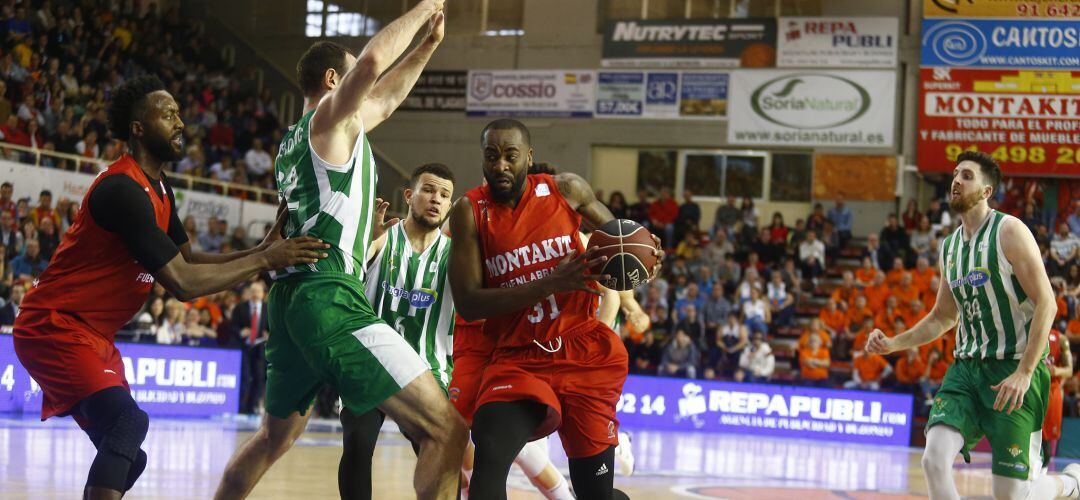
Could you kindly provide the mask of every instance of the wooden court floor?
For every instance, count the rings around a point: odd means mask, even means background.
[[[616,485],[631,497],[653,500],[685,498],[706,499],[892,499],[925,498],[926,491],[919,462],[919,450],[713,434],[662,432],[631,432],[638,467],[633,477],[616,477]],[[127,498],[150,499],[210,498],[232,451],[250,436],[256,421],[155,420],[144,447],[149,455],[148,468]],[[92,444],[68,419],[41,423],[31,419],[0,417],[0,499],[78,498],[93,454]],[[336,478],[341,439],[333,423],[314,423],[295,447],[271,469],[250,497],[257,499],[337,499]],[[390,427],[384,428],[374,465],[374,499],[414,499],[410,486],[415,458],[407,442]],[[965,498],[990,498],[989,456],[975,455],[973,464],[958,467],[957,484]],[[541,499],[515,467],[508,484],[511,499]],[[556,438],[548,441],[555,463],[565,472],[567,465]]]

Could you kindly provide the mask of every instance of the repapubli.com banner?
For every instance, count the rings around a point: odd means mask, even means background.
[[[620,425],[627,428],[716,432],[723,432],[870,444],[908,446],[910,439],[913,397],[907,394],[824,389],[776,385],[718,382],[657,377],[629,376],[617,409]]]
[[[240,350],[163,345],[117,343],[123,358],[125,375],[134,398],[149,415],[202,417],[237,413],[239,401],[241,356]],[[43,394],[40,387],[24,369],[15,354],[12,335],[0,335],[0,412],[36,414],[40,413]]]
[[[895,89],[896,76],[893,70],[739,70],[732,72],[728,103],[728,143],[740,145],[784,146],[891,147],[894,143]]]

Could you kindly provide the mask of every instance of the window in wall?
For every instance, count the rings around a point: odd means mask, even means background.
[[[718,198],[729,196],[759,198],[764,196],[764,178],[767,153],[754,153],[740,154],[717,152],[691,152],[684,154],[682,187],[694,193],[695,197]]]
[[[641,150],[638,155],[637,186],[638,191],[645,189],[655,194],[662,188],[675,189],[677,156],[676,151],[666,150]]]
[[[811,198],[813,163],[812,154],[804,153],[781,154],[777,153],[772,155],[770,179],[770,201],[809,202]]]
[[[344,11],[340,5],[319,0],[308,0],[305,33],[309,37],[338,36],[373,36],[383,25],[377,20],[364,14],[369,12],[364,8],[364,13],[358,12]],[[397,4],[397,13],[393,17],[400,15],[400,4]]]
[[[305,34],[309,37],[338,36],[372,36],[383,27],[399,17],[417,4],[419,0],[339,0],[338,4],[319,0],[307,0],[307,15],[305,19]],[[522,36],[524,0],[455,0],[446,4],[447,32],[454,34],[501,36]]]

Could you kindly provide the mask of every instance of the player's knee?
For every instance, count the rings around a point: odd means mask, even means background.
[[[264,427],[258,431],[253,439],[256,439],[256,445],[268,456],[271,461],[275,461],[286,453],[293,445],[301,433],[286,431],[275,431]]]
[[[137,459],[142,444],[148,432],[149,420],[149,415],[132,402],[130,406],[122,409],[117,413],[115,423],[106,433],[101,445],[106,447],[113,452],[133,462]]]
[[[134,461],[133,461],[129,470],[124,491],[130,490],[144,471],[147,464],[147,454],[140,448]]]
[[[952,462],[936,454],[928,453],[929,449],[925,450],[921,460],[921,464],[923,469],[931,479],[943,473],[951,473]]]

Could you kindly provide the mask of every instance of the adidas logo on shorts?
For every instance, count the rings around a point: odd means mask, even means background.
[[[609,472],[608,467],[607,469],[606,464],[601,464],[601,466],[598,470],[595,475],[597,476],[601,476]]]

